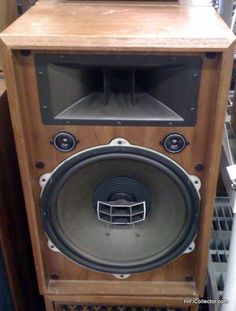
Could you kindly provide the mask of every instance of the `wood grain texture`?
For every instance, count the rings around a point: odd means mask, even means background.
[[[97,295],[103,297],[104,294],[114,296],[123,296],[138,297],[143,295],[150,298],[154,296],[157,300],[159,299],[163,299],[167,297],[171,297],[174,299],[179,299],[179,297],[197,297],[196,289],[194,282],[183,282],[168,281],[168,289],[167,286],[167,280],[160,281],[148,280],[144,279],[138,282],[132,281],[132,279],[128,281],[121,281],[117,280],[114,276],[111,276],[110,280],[100,279],[99,282],[95,280],[86,282],[82,280],[80,281],[50,281],[49,288],[50,294],[65,295],[65,294],[72,295]],[[143,273],[138,277],[142,279]]]
[[[54,305],[54,301],[49,297],[46,295],[44,296],[45,308],[46,306],[46,311],[55,311]]]
[[[173,50],[198,51],[209,50],[207,51],[223,50],[229,47],[234,39],[233,35],[217,14],[213,8],[172,5],[159,5],[155,3],[134,2],[126,4],[122,2],[117,2],[102,4],[98,2],[78,1],[76,3],[68,1],[59,1],[57,2],[42,2],[32,8],[25,14],[24,18],[20,18],[11,26],[2,33],[1,37],[5,44],[15,49],[49,49],[96,50],[119,50],[134,51],[141,50],[146,52],[158,50],[163,51]],[[198,21],[201,16],[201,22]]]
[[[11,117],[16,145],[18,160],[22,158],[28,159],[27,153],[26,149],[21,147],[25,144],[24,132],[23,129],[23,125],[21,122],[21,115],[19,107],[13,103],[18,102],[18,98],[17,85],[15,81],[14,68],[13,61],[14,63],[14,57],[12,57],[11,51],[9,54],[9,50],[4,47],[1,50],[4,61],[4,65],[6,81],[10,106]],[[38,239],[38,228],[35,215],[31,213],[27,213],[28,221],[30,227],[31,239],[35,241],[32,245],[35,258],[35,266],[37,274],[39,286],[40,289],[46,287],[45,281],[44,268],[43,266],[40,248],[40,243]],[[28,161],[24,162],[25,163],[20,164],[21,178],[23,182],[24,188],[23,186],[24,195],[26,206],[31,206],[33,201],[32,195],[30,171],[28,165]]]
[[[16,0],[1,0],[0,3],[0,32],[2,31],[14,21],[17,17],[17,5]],[[3,68],[1,57],[0,58],[0,70],[4,69]]]
[[[5,28],[17,18],[17,2],[14,0],[1,0],[0,7],[0,29],[1,31]]]

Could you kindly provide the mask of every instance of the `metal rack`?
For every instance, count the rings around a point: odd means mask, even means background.
[[[236,310],[236,228],[236,224],[234,220],[234,215],[236,211],[236,135],[229,121],[225,123],[225,129],[222,152],[221,165],[221,172],[223,180],[228,196],[228,198],[217,198],[216,201],[212,225],[212,237],[209,254],[208,275],[207,291],[208,299],[224,299],[230,303],[209,305],[209,311],[231,311]]]
[[[233,219],[233,214],[229,199],[228,197],[217,197],[215,203],[214,213],[212,223],[212,237],[210,245],[208,267],[207,294],[208,299],[217,300],[222,300],[225,286],[226,273],[228,261],[229,253],[230,241],[232,229]],[[209,304],[209,311],[219,311],[221,306],[219,303]]]

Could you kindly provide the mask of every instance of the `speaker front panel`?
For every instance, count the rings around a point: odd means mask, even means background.
[[[67,294],[100,293],[126,295],[130,283],[133,287],[135,295],[140,295],[143,290],[149,295],[159,296],[164,287],[165,295],[197,295],[196,284],[198,269],[199,254],[204,247],[203,238],[199,233],[202,227],[210,227],[210,218],[211,212],[206,206],[208,181],[205,177],[209,174],[210,165],[209,161],[214,125],[213,121],[216,114],[216,106],[217,92],[221,62],[221,55],[216,54],[214,58],[207,57],[204,53],[193,54],[201,59],[202,67],[198,95],[196,124],[191,126],[158,125],[154,126],[94,125],[42,124],[34,55],[44,53],[36,51],[25,57],[19,52],[14,53],[18,89],[24,89],[26,92],[19,92],[20,107],[25,136],[28,161],[31,171],[32,192],[34,203],[33,208],[37,216],[37,223],[41,248],[40,254],[47,282],[46,288],[41,288],[42,293],[55,293],[59,290]],[[114,138],[122,138],[126,140],[132,145],[150,149],[172,160],[190,175],[198,176],[202,185],[200,192],[201,198],[195,251],[181,255],[182,250],[171,259],[147,269],[131,270],[122,270],[122,265],[128,267],[130,258],[131,262],[138,258],[137,266],[145,265],[147,260],[142,253],[148,253],[148,257],[154,258],[158,254],[152,251],[155,247],[159,248],[159,256],[168,249],[168,245],[173,244],[174,237],[181,238],[183,224],[187,223],[188,214],[185,209],[181,209],[185,200],[180,188],[166,173],[160,174],[160,191],[158,196],[155,187],[148,184],[155,184],[153,171],[158,169],[143,162],[136,162],[128,158],[121,161],[115,158],[102,162],[100,166],[95,163],[80,169],[80,175],[75,173],[64,180],[63,186],[56,185],[50,193],[58,187],[59,191],[54,193],[54,199],[47,196],[48,202],[52,199],[60,203],[50,205],[58,208],[56,219],[50,219],[51,225],[62,230],[56,233],[61,237],[67,235],[67,243],[70,239],[70,249],[74,249],[77,240],[86,256],[98,261],[100,266],[112,266],[112,262],[117,261],[115,269],[103,269],[82,263],[71,256],[52,251],[48,246],[48,240],[42,221],[40,202],[41,187],[39,183],[40,177],[55,170],[59,166],[63,167],[65,161],[71,156],[91,148],[108,145]],[[118,235],[119,239],[109,240],[112,235],[117,236],[117,227],[107,233],[106,226],[117,226],[100,222],[97,218],[89,221],[90,215],[76,209],[78,202],[87,202],[94,217],[97,215],[92,204],[94,191],[106,180],[119,177],[134,179],[148,189],[154,201],[159,200],[166,203],[166,209],[161,212],[161,216],[152,214],[152,208],[146,220],[135,225],[125,225]],[[61,132],[71,133],[75,138],[77,143],[71,152],[60,152],[53,144],[54,136]],[[163,143],[164,138],[173,133],[177,133],[185,138],[187,143],[184,149],[178,153],[171,153],[165,150]],[[132,274],[127,280],[116,280],[111,273],[121,273],[140,272]],[[145,226],[145,221],[152,223],[152,215],[159,223],[159,227]],[[160,236],[160,232],[164,232],[166,222],[169,232],[163,242]],[[123,255],[117,251],[123,240],[132,248],[124,246]],[[83,189],[83,193],[89,193],[88,202],[79,195],[78,189]],[[142,232],[149,243],[138,243]],[[139,227],[136,237],[132,238],[133,232],[130,226]],[[85,185],[81,180],[89,181],[91,175],[94,181],[84,189]],[[173,204],[177,202],[177,210],[173,214]],[[179,53],[180,56],[189,57],[188,53]],[[103,282],[104,287],[98,287],[99,281]],[[172,256],[175,247],[169,249]],[[167,53],[171,56],[176,56],[176,53]],[[180,174],[176,173],[177,178],[181,179]],[[85,227],[88,223],[92,230]],[[132,258],[136,249],[136,258]],[[68,215],[71,220],[67,223]],[[95,227],[99,221],[99,228]],[[138,247],[132,249],[133,244]],[[125,230],[130,233],[125,235]],[[114,245],[114,250],[109,252]],[[69,208],[65,209],[66,204]],[[77,238],[73,240],[72,236]],[[157,236],[156,240],[153,235]]]

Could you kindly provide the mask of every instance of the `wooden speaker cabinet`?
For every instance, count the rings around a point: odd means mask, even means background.
[[[131,2],[41,1],[1,34],[2,53],[5,65],[11,112],[31,235],[40,292],[45,296],[47,310],[60,310],[79,305],[120,305],[173,307],[198,309],[193,300],[203,296],[212,216],[228,90],[231,73],[234,36],[212,8],[184,6],[174,4]]]

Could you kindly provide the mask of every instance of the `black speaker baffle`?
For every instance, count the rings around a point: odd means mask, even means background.
[[[117,139],[115,143],[86,150],[72,156],[58,166],[51,174],[43,188],[41,195],[41,204],[44,226],[47,236],[59,251],[72,260],[85,267],[99,271],[115,274],[129,274],[151,270],[168,263],[176,258],[184,252],[196,237],[198,225],[200,200],[198,189],[194,184],[193,177],[188,175],[181,167],[172,160],[165,156],[152,150],[132,145],[128,143],[119,144]],[[100,203],[98,216],[97,210],[98,202]]]

